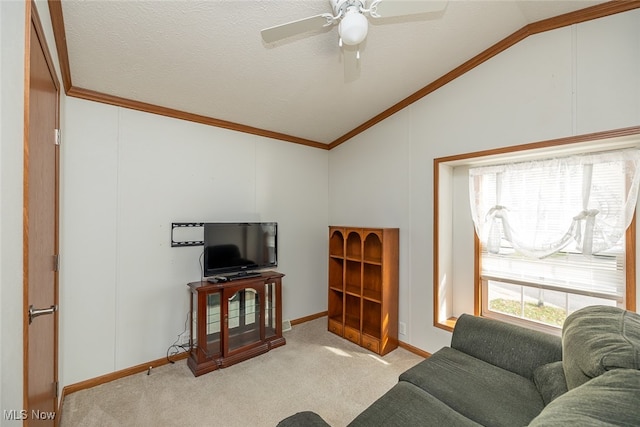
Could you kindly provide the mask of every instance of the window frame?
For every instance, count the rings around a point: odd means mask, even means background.
[[[451,230],[441,230],[441,223],[448,222],[440,220],[440,200],[446,193],[440,186],[449,181],[440,175],[441,167],[448,166],[469,165],[498,157],[512,156],[522,158],[540,156],[551,151],[574,153],[611,149],[613,143],[619,148],[640,145],[640,126],[632,127],[513,146],[439,158],[434,159],[433,204],[434,208],[433,227],[433,326],[452,332],[457,318],[453,313],[441,313],[440,309],[443,287],[441,281],[440,260],[447,254],[441,254],[442,243],[440,237]],[[636,228],[636,213],[625,233],[626,291],[625,305],[627,310],[636,311]],[[480,242],[472,228],[470,230],[473,235],[473,281],[473,299],[474,315],[481,316],[482,300],[480,269]],[[516,319],[507,315],[508,319]]]
[[[474,307],[475,315],[493,318],[554,334],[560,334],[561,328],[554,326],[536,322],[522,318],[489,310],[487,301],[483,298],[488,290],[488,280],[481,278],[481,243],[476,233],[473,233],[474,243],[474,269],[475,267],[474,277],[477,277],[474,286],[475,292],[479,293],[479,297],[477,301],[478,306]],[[635,311],[636,291],[636,276],[635,272],[636,254],[636,247],[635,243],[636,235],[636,213],[635,211],[632,220],[629,226],[625,232],[625,285],[624,307],[628,310]],[[579,294],[560,290],[570,294],[576,295]],[[491,311],[491,314],[486,314],[484,310]],[[632,266],[628,263],[633,262]]]

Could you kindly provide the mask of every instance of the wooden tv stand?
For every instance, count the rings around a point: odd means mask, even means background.
[[[187,284],[191,291],[191,347],[187,364],[196,377],[217,369],[226,367],[264,353],[273,348],[285,345],[286,342],[282,335],[282,294],[281,285],[283,274],[273,271],[268,271],[255,276],[225,282],[213,283],[206,281],[194,282]]]

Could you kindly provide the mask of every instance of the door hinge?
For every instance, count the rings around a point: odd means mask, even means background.
[[[61,144],[61,133],[60,129],[55,129],[55,138],[54,142],[56,146],[60,146]]]
[[[53,383],[54,391],[54,397],[57,398],[59,397],[59,383],[60,382],[56,381]]]
[[[54,267],[53,265],[54,271],[55,272],[59,272],[60,266],[60,256],[61,255],[58,254],[54,255],[54,261],[53,259]]]

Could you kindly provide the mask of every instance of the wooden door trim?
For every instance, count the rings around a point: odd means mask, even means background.
[[[46,39],[42,23],[33,0],[30,0],[27,4],[27,8],[29,9],[28,16],[28,20],[32,21],[33,24],[42,46],[48,68],[57,91],[60,92],[60,84],[55,67]],[[56,115],[56,120],[59,125],[59,110]]]
[[[24,408],[27,408],[28,396],[28,363],[29,321],[28,317],[29,295],[29,228],[29,184],[30,106],[31,85],[30,81],[31,67],[31,30],[33,29],[37,37],[42,50],[49,73],[56,90],[56,100],[55,123],[56,128],[60,129],[60,84],[51,54],[48,47],[43,27],[34,0],[25,2],[25,42],[24,77],[24,121],[23,148],[24,152],[23,161],[23,400]],[[56,179],[54,193],[54,253],[59,255],[59,236],[60,152],[56,149],[55,160],[55,169]],[[58,367],[59,331],[58,314],[54,319],[54,380],[58,381]],[[54,271],[54,304],[59,305],[59,273]],[[55,425],[58,425],[59,417],[55,417]],[[29,423],[25,419],[25,424]]]

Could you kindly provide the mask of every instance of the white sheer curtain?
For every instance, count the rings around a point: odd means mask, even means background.
[[[518,252],[528,257],[543,258],[559,251],[574,241],[576,249],[586,255],[594,254],[614,247],[620,241],[634,214],[640,180],[640,150],[629,149],[549,159],[473,168],[469,169],[471,210],[476,232],[489,253],[499,253],[504,239]]]

